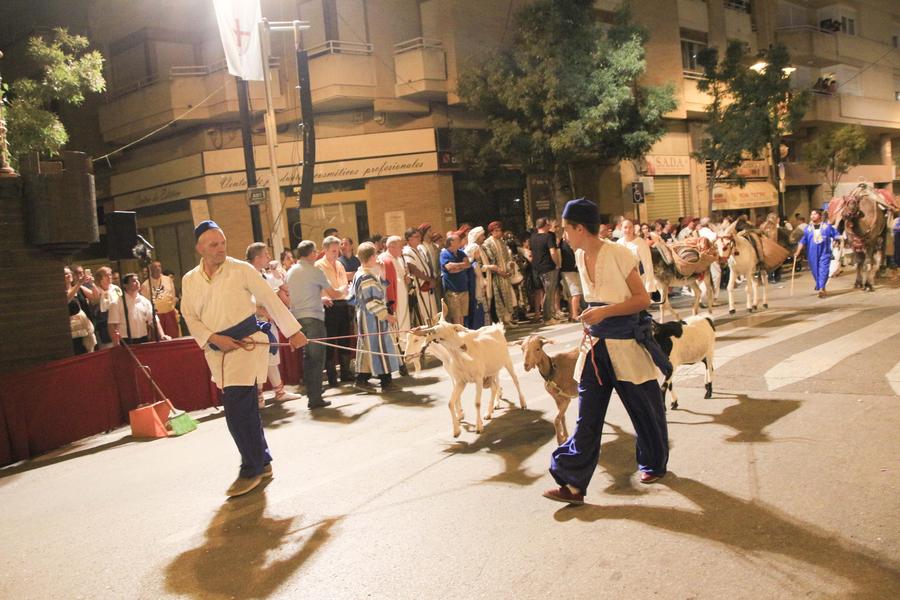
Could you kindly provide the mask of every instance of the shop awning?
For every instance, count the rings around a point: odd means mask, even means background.
[[[720,185],[715,186],[713,192],[713,210],[724,210],[745,209],[774,206],[778,205],[778,195],[776,189],[771,183],[762,181],[750,181],[744,187]]]

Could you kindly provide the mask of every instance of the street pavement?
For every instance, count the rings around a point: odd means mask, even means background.
[[[566,507],[540,497],[553,483],[546,470],[553,449],[555,405],[536,372],[524,373],[519,348],[511,350],[528,402],[527,411],[516,408],[513,383],[502,375],[504,404],[480,436],[473,431],[473,389],[462,396],[467,418],[461,438],[453,439],[447,401],[450,385],[440,365],[400,380],[404,390],[383,397],[330,389],[331,409],[308,412],[304,400],[271,405],[263,411],[276,476],[263,489],[227,502],[223,492],[236,474],[238,459],[220,411],[199,412],[200,429],[183,437],[147,442],[133,440],[126,428],[92,438],[37,459],[0,470],[0,598],[221,598],[376,599],[821,598],[900,598],[900,407],[900,287],[882,278],[875,293],[856,292],[848,275],[833,281],[828,299],[815,298],[808,273],[801,273],[791,297],[787,280],[770,290],[770,308],[751,315],[715,308],[718,335],[714,397],[705,401],[701,367],[683,367],[676,379],[681,408],[668,411],[671,444],[670,473],[659,483],[647,486],[636,481],[633,430],[620,402],[611,401],[599,465],[583,507]],[[577,325],[542,328],[562,350],[581,341]],[[567,411],[570,430],[575,428],[577,401]]]

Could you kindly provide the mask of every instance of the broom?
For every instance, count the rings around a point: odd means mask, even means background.
[[[170,400],[166,397],[153,379],[150,373],[149,368],[142,364],[128,345],[123,343],[122,345],[147,378],[161,399],[168,404],[170,411],[167,421],[166,426],[172,436],[179,436],[188,433],[194,430],[198,427],[198,422],[184,411],[176,409]]]

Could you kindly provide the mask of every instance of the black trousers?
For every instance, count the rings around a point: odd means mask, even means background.
[[[327,347],[325,365],[329,383],[333,385],[337,380],[337,369],[339,365],[341,379],[345,381],[351,380],[349,364],[352,356],[352,349],[355,345],[355,339],[351,337],[331,341],[331,343],[345,347],[347,350]],[[352,307],[344,300],[335,300],[333,306],[325,308],[325,325],[327,337],[344,336],[351,336],[353,332],[352,320],[353,314]]]

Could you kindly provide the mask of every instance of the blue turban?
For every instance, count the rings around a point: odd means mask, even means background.
[[[568,220],[587,225],[600,223],[600,218],[597,205],[593,202],[584,198],[578,198],[570,201],[566,204],[562,214],[562,218]]]
[[[206,220],[200,223],[194,230],[194,234],[195,240],[199,240],[199,238],[202,234],[211,229],[221,229],[214,221],[210,220]]]

